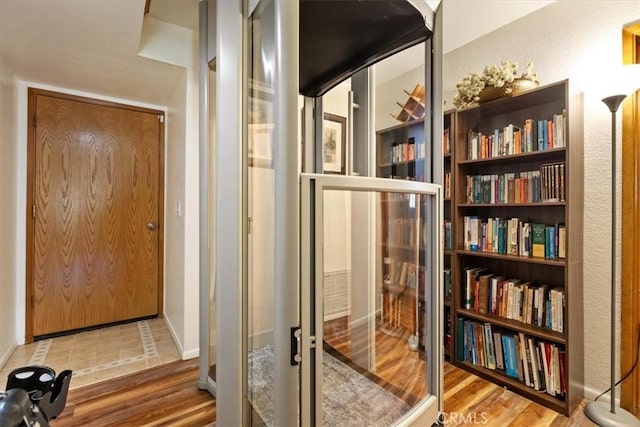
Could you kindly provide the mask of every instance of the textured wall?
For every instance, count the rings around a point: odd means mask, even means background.
[[[533,61],[542,85],[568,78],[584,90],[584,145],[585,167],[584,198],[585,203],[584,222],[584,285],[585,391],[589,398],[607,388],[609,382],[610,304],[610,251],[610,179],[611,137],[610,114],[600,99],[604,96],[616,93],[616,89],[609,86],[616,80],[610,77],[621,62],[621,30],[623,25],[640,19],[640,8],[637,1],[565,1],[561,0],[514,22],[445,55],[444,72],[445,109],[449,108],[456,84],[469,72],[481,72],[484,66],[506,60],[519,62],[521,69],[527,62]]]
[[[0,56],[0,145],[2,154],[0,159],[0,199],[7,208],[0,210],[0,300],[4,302],[3,307],[0,311],[0,360],[0,366],[5,362],[16,344],[17,339],[16,322],[16,305],[23,303],[16,301],[15,285],[16,277],[16,243],[17,239],[16,214],[24,215],[23,205],[18,208],[16,198],[17,184],[16,180],[17,146],[17,138],[15,130],[16,116],[15,95],[16,85],[13,74]]]

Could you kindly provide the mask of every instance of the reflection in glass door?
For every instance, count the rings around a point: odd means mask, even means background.
[[[440,266],[439,187],[429,184],[366,178],[304,175],[302,196],[303,252],[306,245],[314,249],[309,266],[303,270],[302,296],[303,382],[309,377],[308,389],[302,388],[303,400],[307,394],[316,400],[310,406],[307,420],[318,425],[366,426],[385,426],[419,421],[420,425],[430,425],[436,421],[440,370],[439,346],[441,338],[439,333],[441,297],[439,290]],[[312,317],[307,324],[306,307]]]
[[[246,334],[246,396],[249,409],[247,415],[250,425],[276,425],[278,403],[282,394],[277,384],[278,358],[283,350],[276,347],[276,265],[276,220],[276,183],[274,129],[275,106],[274,102],[275,20],[275,6],[272,0],[262,0],[251,15],[248,22],[249,43],[248,47],[247,152],[247,201],[249,221],[247,240],[248,253],[247,268]]]

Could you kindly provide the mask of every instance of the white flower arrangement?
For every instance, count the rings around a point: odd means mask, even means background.
[[[454,106],[459,109],[471,105],[480,101],[480,94],[484,88],[488,86],[499,87],[505,87],[505,94],[511,94],[513,90],[512,83],[517,79],[529,80],[538,84],[538,76],[533,70],[533,65],[530,61],[526,67],[525,71],[519,76],[517,70],[519,64],[505,61],[499,66],[491,65],[484,68],[482,75],[472,73],[462,79],[464,80],[456,85],[458,92],[453,99]]]

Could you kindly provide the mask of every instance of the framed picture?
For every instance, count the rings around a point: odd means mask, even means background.
[[[251,94],[248,104],[248,165],[252,167],[273,168],[274,148],[274,126],[273,113],[272,94],[259,88],[251,87]]]
[[[323,172],[327,173],[344,174],[346,169],[345,155],[346,149],[346,118],[325,112],[323,123],[322,151],[323,159]]]

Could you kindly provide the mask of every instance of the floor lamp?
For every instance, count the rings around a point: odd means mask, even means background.
[[[600,426],[609,426],[613,427],[622,426],[629,427],[640,426],[640,421],[631,413],[619,407],[616,407],[615,399],[616,393],[615,367],[616,355],[616,332],[615,328],[616,320],[616,207],[616,113],[621,103],[626,97],[626,95],[614,95],[602,99],[602,102],[606,104],[611,113],[612,133],[611,143],[612,147],[612,185],[611,189],[612,193],[611,220],[611,369],[610,408],[603,402],[592,402],[587,405],[584,412],[589,419]]]

